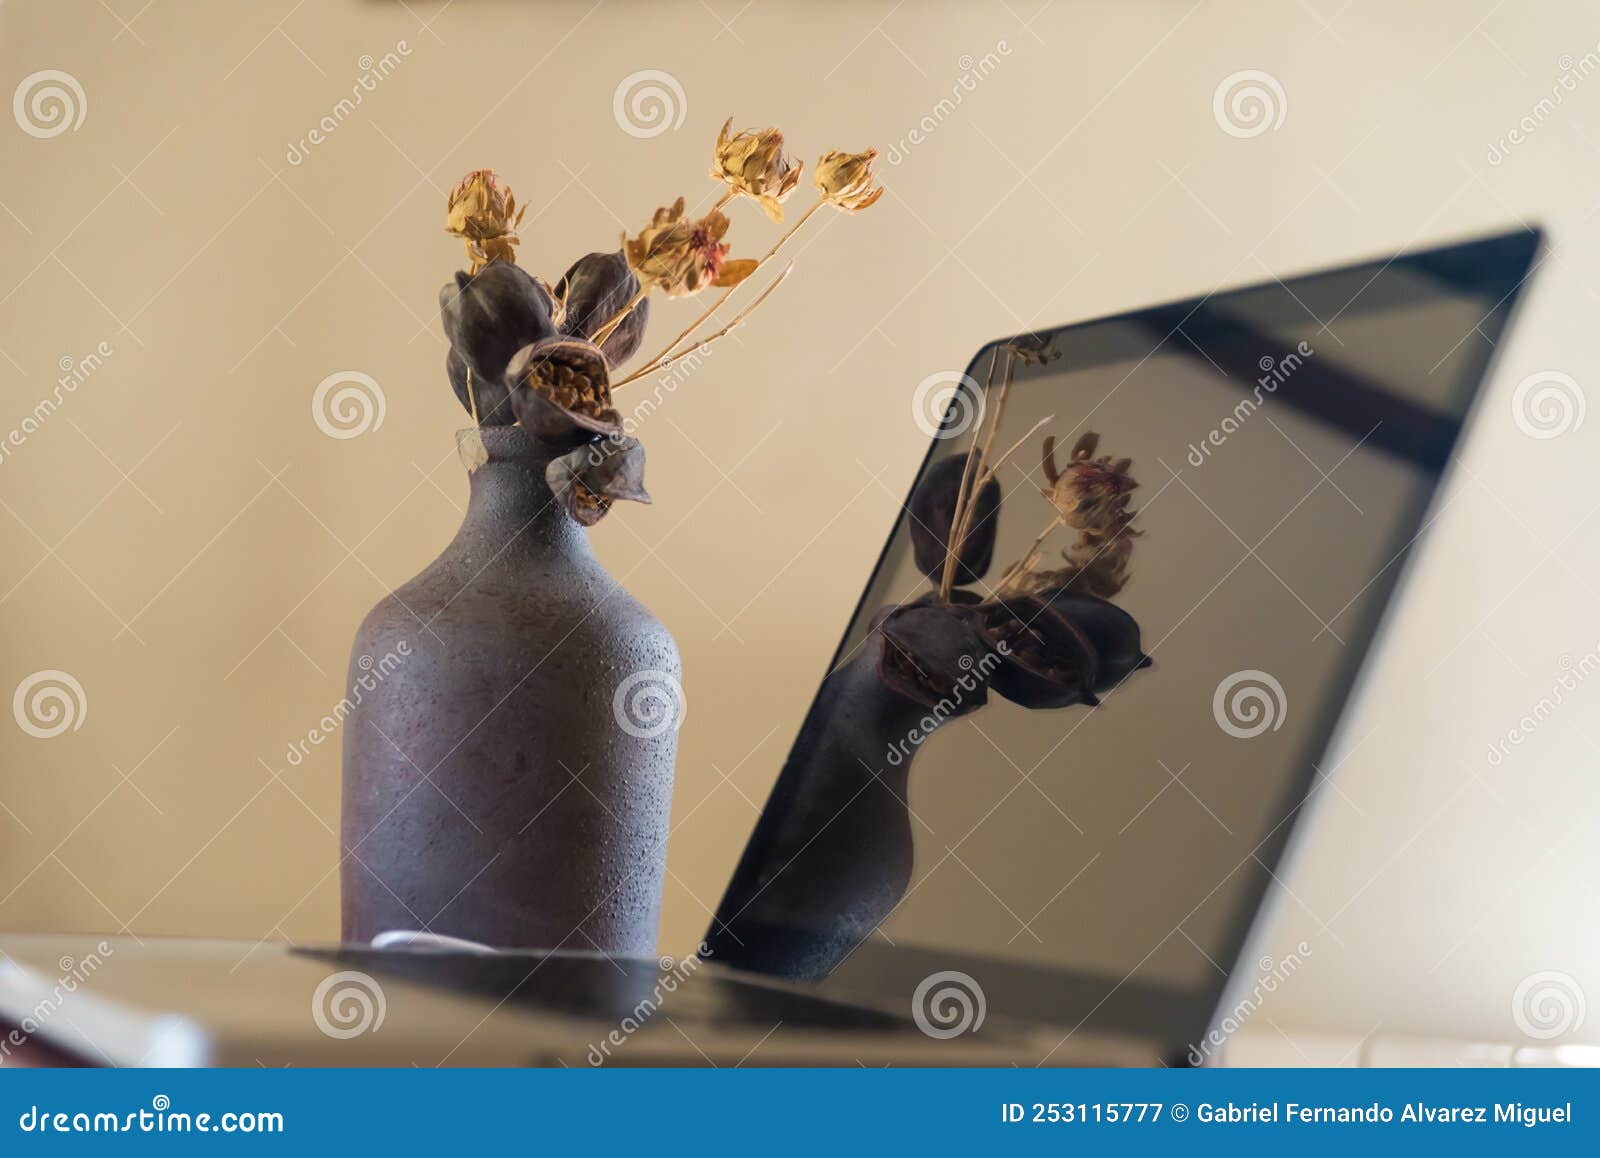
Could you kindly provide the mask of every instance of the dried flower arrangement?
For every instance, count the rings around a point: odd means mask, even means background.
[[[769,298],[794,267],[790,261],[749,304],[707,336],[701,333],[746,280],[765,267],[823,205],[851,213],[870,207],[882,194],[871,169],[877,151],[824,153],[812,174],[817,198],[760,258],[730,258],[726,238],[731,222],[723,210],[739,196],[754,200],[774,224],[784,222],[783,204],[800,184],[802,165],[786,154],[783,135],[775,128],[733,132],[731,118],[717,135],[710,176],[726,188],[707,214],[689,217],[684,198],[657,210],[636,236],[623,235],[620,251],[590,253],[573,264],[553,286],[521,269],[514,254],[524,210],[489,169],[471,171],[448,196],[446,231],[463,239],[470,265],[441,290],[440,307],[449,348],[446,369],[454,392],[475,421],[462,446],[470,468],[484,460],[479,427],[516,424],[564,451],[547,468],[546,479],[558,501],[585,527],[598,523],[616,500],[651,501],[643,483],[644,449],[638,440],[626,434],[613,392],[728,334]],[[617,378],[618,368],[636,353],[644,340],[653,290],[673,299],[694,296],[710,288],[722,291],[685,329],[631,373]]]
[[[971,449],[941,461],[929,471],[908,504],[914,560],[935,588],[917,599],[882,613],[877,624],[885,642],[878,656],[878,675],[887,687],[954,717],[986,704],[988,687],[1022,707],[1043,708],[1098,704],[1098,697],[1153,661],[1141,650],[1139,623],[1111,601],[1129,581],[1134,542],[1141,533],[1133,528],[1131,459],[1097,455],[1099,435],[1090,431],[1079,439],[1064,467],[1057,462],[1055,437],[1045,436],[1040,460],[1046,484],[1040,491],[1053,512],[1025,554],[1007,567],[985,595],[974,591],[992,564],[1001,499],[997,470],[1054,417],[1043,418],[998,456],[993,449],[1018,365],[1046,364],[1058,355],[1049,344],[1031,336],[996,347],[990,359],[988,389],[996,401],[974,430]],[[1060,552],[1062,566],[1046,567],[1040,553],[1051,536],[1063,528],[1076,531],[1076,539]],[[974,686],[973,671],[989,672],[987,683]],[[1003,354],[1004,367],[997,393],[994,378]],[[979,662],[985,654],[1000,657],[989,666]]]

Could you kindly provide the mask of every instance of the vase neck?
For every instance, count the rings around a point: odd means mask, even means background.
[[[470,496],[461,534],[492,539],[497,550],[502,542],[508,555],[534,551],[588,552],[587,536],[555,498],[546,480],[546,467],[565,451],[528,435],[520,426],[499,426],[461,432],[462,456],[469,466]],[[472,439],[480,438],[485,453],[474,453]]]

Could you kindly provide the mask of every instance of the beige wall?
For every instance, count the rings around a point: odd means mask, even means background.
[[[899,142],[884,201],[861,219],[822,218],[778,299],[675,391],[647,425],[654,507],[617,512],[593,534],[604,561],[678,633],[688,680],[662,945],[680,951],[698,939],[924,445],[908,397],[925,374],[962,365],[983,339],[1531,218],[1551,226],[1556,242],[1505,361],[1432,568],[1322,816],[1339,857],[1310,864],[1285,912],[1284,944],[1315,936],[1320,950],[1285,1015],[1315,1021],[1341,1000],[1363,1022],[1509,993],[1526,973],[1561,968],[1600,990],[1593,913],[1573,919],[1594,877],[1596,688],[1587,685],[1499,770],[1482,751],[1600,639],[1592,476],[1599,419],[1551,441],[1526,438],[1509,419],[1511,386],[1525,373],[1556,368],[1591,384],[1600,241],[1600,78],[1557,84],[1600,42],[1600,15],[1585,3],[1455,2],[852,4],[427,3],[10,0],[0,17],[0,96],[42,68],[70,72],[88,99],[82,127],[45,140],[0,124],[0,433],[20,425],[62,372],[104,344],[112,352],[0,466],[0,686],[47,668],[71,672],[88,698],[81,728],[48,741],[0,727],[0,927],[326,939],[336,932],[337,741],[291,767],[285,753],[339,699],[350,633],[367,607],[426,563],[455,528],[466,484],[451,443],[462,416],[444,383],[435,294],[461,256],[441,230],[443,189],[469,167],[494,165],[529,205],[522,261],[548,277],[680,192],[708,200],[707,147],[723,117],[781,124],[798,152]],[[342,369],[370,374],[387,400],[383,425],[353,439],[328,438],[311,419],[312,390]],[[1273,74],[1287,98],[1282,126],[1248,140],[1222,132],[1211,107],[1220,80],[1252,67]],[[684,92],[683,125],[646,140],[621,131],[611,105],[619,81],[642,68],[670,72]],[[400,64],[297,165],[285,153],[352,91],[365,64],[393,51]],[[736,211],[735,251],[763,248],[769,227],[747,207]],[[1533,131],[1496,163],[1490,147],[1527,116]],[[660,310],[657,332],[675,332],[693,305]]]

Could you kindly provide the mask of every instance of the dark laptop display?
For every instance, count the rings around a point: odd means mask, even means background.
[[[910,993],[930,973],[959,970],[981,985],[989,1011],[1159,1035],[1177,1052],[1202,1034],[1266,891],[1298,807],[1315,786],[1329,737],[1426,513],[1540,241],[1520,232],[1098,320],[985,347],[968,368],[707,936],[715,960],[864,993]],[[966,556],[951,566],[942,543],[973,438],[999,458],[997,494],[976,496]]]

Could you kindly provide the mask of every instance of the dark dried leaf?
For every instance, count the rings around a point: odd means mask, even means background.
[[[1134,671],[1152,664],[1141,649],[1139,625],[1130,614],[1108,601],[1089,595],[1057,590],[983,603],[979,609],[984,635],[998,648],[1002,641],[1008,649],[1004,661],[990,679],[995,691],[1025,708],[1049,708],[1098,703],[1097,693],[1112,690]]]
[[[1026,708],[1056,708],[1079,704],[1098,704],[1094,691],[1097,675],[1096,651],[1087,637],[1065,616],[1053,611],[1046,602],[1032,595],[985,603],[981,608],[984,637],[1005,656],[989,680],[996,693]]]
[[[1128,612],[1103,598],[1070,591],[1055,591],[1040,595],[1040,600],[1053,611],[1070,621],[1096,650],[1097,672],[1094,688],[1096,692],[1106,692],[1117,686],[1134,671],[1150,666],[1154,663],[1142,650],[1140,625]]]
[[[915,562],[923,574],[936,581],[942,577],[954,509],[969,456],[965,454],[942,459],[927,472],[908,504],[911,537]],[[955,584],[960,585],[975,583],[985,575],[991,565],[998,524],[998,514],[1001,502],[1001,486],[992,477],[976,496],[973,518],[957,561]]]
[[[645,453],[642,444],[634,438],[618,437],[580,446],[549,463],[546,470],[546,480],[556,498],[580,525],[591,526],[602,519],[616,499],[648,504],[652,501],[644,486]]]
[[[574,264],[556,285],[554,294],[564,308],[559,324],[563,333],[587,339],[601,328],[633,298],[640,288],[638,279],[630,268],[622,251],[609,253],[590,253]],[[638,303],[599,346],[610,367],[618,367],[636,352],[644,337],[649,315],[649,301],[647,297]]]
[[[516,420],[504,379],[475,374],[470,377],[473,392],[476,396],[476,410],[480,426],[512,425]],[[468,365],[452,345],[447,352],[446,365],[447,376],[458,400],[470,416],[474,411],[473,402],[468,395]]]
[[[929,603],[896,607],[883,616],[878,629],[884,641],[877,672],[884,686],[929,709],[938,708],[951,717],[971,712],[987,703],[986,666],[980,662],[988,649],[969,613],[949,604]]]
[[[507,406],[506,365],[520,347],[555,336],[548,293],[526,272],[511,263],[495,261],[475,275],[460,272],[440,290],[441,318],[454,357],[447,358],[447,373],[458,398],[470,413],[472,408],[466,389],[467,372],[470,368],[480,423],[487,425],[509,424],[514,420]]]

